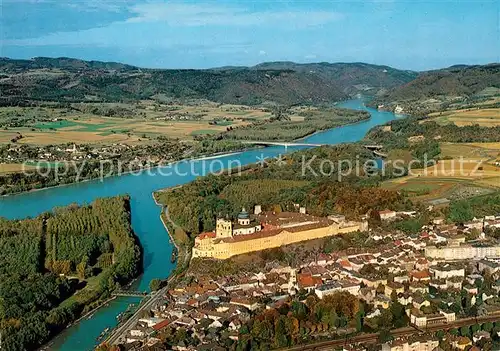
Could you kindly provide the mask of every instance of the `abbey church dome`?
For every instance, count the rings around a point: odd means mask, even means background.
[[[238,219],[248,219],[250,218],[249,213],[244,209],[246,208],[242,208],[242,210],[238,215]]]

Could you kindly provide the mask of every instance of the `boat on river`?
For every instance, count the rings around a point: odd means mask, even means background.
[[[102,340],[110,330],[110,328],[108,327],[104,329],[96,339],[98,341]]]
[[[175,263],[177,259],[178,255],[178,252],[176,248],[174,247],[172,251],[171,260],[170,258],[171,263]]]

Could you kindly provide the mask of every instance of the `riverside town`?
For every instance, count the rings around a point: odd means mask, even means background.
[[[498,1],[339,1],[77,0],[3,0],[0,9],[0,351],[500,351],[500,38]]]

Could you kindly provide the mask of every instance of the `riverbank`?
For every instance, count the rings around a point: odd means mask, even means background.
[[[96,307],[90,311],[86,313],[72,323],[73,324],[79,323],[82,320],[87,317],[92,315],[98,310],[102,307],[106,305],[110,302],[116,299],[116,296],[112,296],[104,301]],[[67,329],[69,327],[68,325]]]
[[[159,217],[158,207],[151,198],[151,194],[161,189],[177,187],[195,180],[198,174],[204,175],[202,161],[178,163],[180,173],[169,176],[150,176],[145,172],[139,176],[111,177],[102,181],[94,181],[48,189],[0,198],[0,212],[2,216],[11,219],[21,219],[29,216],[34,217],[53,208],[75,203],[83,204],[91,203],[95,198],[129,194],[131,199],[132,226],[144,249],[144,271],[135,288],[140,291],[148,290],[149,283],[152,279],[168,276],[175,268],[170,259],[173,245],[169,244],[165,232],[165,227]],[[105,328],[117,326],[116,316],[125,310],[130,303],[137,303],[137,298],[120,297],[96,312],[91,320],[85,319],[63,332],[57,339],[54,349],[60,351],[89,350],[95,347],[95,340]],[[372,116],[369,120],[353,125],[340,127],[317,133],[306,142],[321,144],[334,144],[358,142],[373,127],[384,124],[397,118],[392,114],[368,109]],[[261,157],[272,158],[298,150],[305,149],[305,147],[284,148],[277,145],[244,152],[234,156],[220,157],[220,168],[228,168],[236,160],[243,166],[257,163]],[[367,110],[361,100],[351,100],[341,104],[342,107]],[[196,174],[189,172],[193,169]]]
[[[9,197],[29,193],[33,193],[41,191],[71,186],[77,184],[82,184],[90,182],[103,182],[108,179],[124,176],[132,174],[135,176],[139,176],[144,172],[151,171],[166,167],[179,162],[193,162],[207,160],[236,155],[244,152],[262,148],[261,146],[255,146],[251,147],[239,148],[232,151],[224,151],[206,155],[202,155],[189,158],[182,157],[177,159],[174,159],[165,164],[161,164],[153,166],[144,167],[117,173],[101,177],[91,178],[87,178],[80,180],[67,183],[38,188],[34,188],[19,192],[14,192],[0,195],[0,197]]]
[[[171,219],[168,214],[168,208],[163,208],[160,218],[164,227],[168,234],[171,242],[174,246],[177,251],[176,267],[171,274],[169,278],[175,275],[177,275],[183,272],[188,268],[191,257],[192,249],[193,244],[192,241],[182,228],[175,224]]]
[[[37,192],[49,189],[52,189],[69,186],[76,184],[91,182],[102,182],[108,179],[132,174],[138,176],[142,173],[165,167],[169,167],[172,164],[179,162],[193,162],[214,159],[222,157],[226,157],[240,154],[245,152],[263,148],[262,146],[256,145],[255,146],[245,147],[239,147],[232,150],[211,153],[204,155],[198,155],[191,157],[187,157],[184,155],[172,158],[168,163],[144,167],[139,168],[108,175],[101,177],[85,177],[83,180],[73,181],[63,184],[52,185],[39,188],[33,188],[24,191],[7,193],[0,196],[1,197],[7,197],[27,193]],[[275,142],[298,142],[315,135],[330,130],[351,126],[365,122],[371,118],[370,113],[368,116],[359,120],[347,123],[331,128],[319,128],[310,133],[306,133],[298,138],[287,140],[289,139],[269,140]],[[244,142],[244,140],[223,139],[225,140],[240,143]]]
[[[170,241],[178,252],[176,267],[169,275],[164,286],[159,290],[151,295],[151,299],[145,303],[143,300],[134,314],[130,319],[123,323],[118,325],[109,332],[105,344],[112,345],[118,343],[123,340],[125,335],[132,326],[136,323],[139,316],[145,311],[153,306],[158,301],[160,301],[168,290],[173,288],[178,282],[177,280],[181,278],[189,266],[189,264],[191,257],[191,246],[189,242],[185,242],[180,235],[182,229],[171,220],[165,207],[158,202],[153,191],[152,196],[156,205],[161,208],[160,219],[166,232],[169,235]]]

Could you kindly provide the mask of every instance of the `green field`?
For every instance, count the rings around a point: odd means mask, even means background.
[[[68,127],[80,126],[82,124],[69,120],[63,120],[61,121],[47,122],[43,122],[35,124],[33,127],[37,129],[45,130],[54,129],[58,129]]]
[[[111,123],[105,123],[107,122],[99,123],[85,123],[79,122],[72,120],[61,120],[63,121],[45,122],[34,124],[34,128],[39,129],[43,131],[50,130],[52,129],[57,130],[65,128],[71,128],[71,130],[82,132],[98,132],[103,129],[111,127],[115,124]]]
[[[207,135],[225,132],[228,126],[238,127],[248,125],[250,119],[266,121],[272,115],[263,109],[239,105],[221,105],[205,101],[193,101],[189,103],[176,105],[166,105],[153,100],[141,101],[136,104],[88,103],[73,104],[70,108],[44,107],[0,107],[0,143],[9,143],[20,134],[23,138],[17,141],[19,144],[46,145],[73,143],[81,144],[86,143],[108,144],[115,143],[124,143],[131,144],[144,143],[149,138],[164,137],[190,141],[196,136]]]

